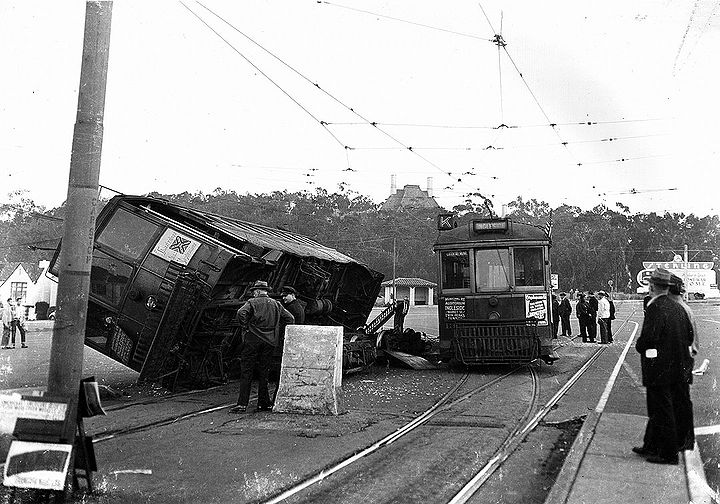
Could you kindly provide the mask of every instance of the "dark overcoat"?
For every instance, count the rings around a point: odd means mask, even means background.
[[[681,383],[691,383],[693,362],[689,347],[693,341],[693,332],[691,323],[683,307],[670,299],[667,295],[661,295],[648,304],[646,311],[641,334],[636,343],[635,348],[641,355],[642,377],[643,385],[647,387],[658,387]],[[646,352],[651,349],[656,350],[657,356],[652,358],[648,357]]]

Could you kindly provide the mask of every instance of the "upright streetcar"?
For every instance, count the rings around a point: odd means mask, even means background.
[[[558,358],[553,349],[553,339],[551,311],[550,239],[543,228],[502,218],[473,220],[466,226],[456,227],[449,216],[445,215],[438,218],[439,235],[433,249],[438,254],[440,351],[442,360],[470,365],[477,364],[526,363],[539,358],[550,364]]]

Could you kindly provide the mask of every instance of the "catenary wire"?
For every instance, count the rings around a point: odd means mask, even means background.
[[[344,148],[348,148],[327,126],[324,121],[323,121],[318,118],[304,106],[299,102],[274,80],[234,46],[224,37],[197,14],[193,11],[181,0],[180,3],[194,16],[218,37],[236,53],[261,74],[306,113],[322,126],[325,131],[339,144]]]
[[[318,0],[317,3],[345,9],[386,19],[413,25],[420,27],[434,30],[465,37],[483,41],[492,42],[492,38],[486,38],[471,34],[465,33],[412,21],[368,11],[330,2],[323,0]]]
[[[323,88],[317,83],[313,81],[243,32],[227,20],[199,1],[196,3],[205,9],[225,24],[272,57],[307,82],[314,86],[323,93],[337,103],[355,115],[366,123],[371,125],[384,135],[426,163],[442,173],[452,177],[452,172],[444,169],[426,157],[414,150],[413,147],[406,144],[388,132],[378,127],[376,123],[368,119],[351,107]],[[353,148],[343,145],[344,149],[351,149]],[[323,126],[328,125],[324,121]]]

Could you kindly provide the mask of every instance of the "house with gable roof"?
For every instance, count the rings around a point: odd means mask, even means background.
[[[22,304],[26,309],[26,316],[31,319],[35,317],[35,303],[45,301],[50,306],[54,306],[56,302],[57,290],[57,281],[47,273],[50,262],[45,260],[38,263],[16,262],[0,263],[0,300],[4,302],[9,298],[15,299],[22,298]]]

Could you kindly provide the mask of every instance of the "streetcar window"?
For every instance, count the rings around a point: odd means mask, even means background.
[[[478,291],[485,291],[508,290],[510,285],[509,253],[508,249],[480,249],[475,251],[475,265],[476,287]]]
[[[514,265],[515,287],[530,286],[544,286],[544,281],[543,252],[541,247],[534,247],[530,248],[514,248]]]
[[[90,289],[91,294],[102,298],[111,304],[116,305],[120,303],[125,288],[129,281],[133,271],[132,267],[115,258],[99,250],[94,249],[91,272]]]
[[[448,251],[442,253],[442,289],[470,289],[469,256],[468,251]]]
[[[98,237],[97,242],[134,259],[140,258],[140,256],[147,247],[150,240],[158,229],[158,226],[134,214],[122,209],[118,209],[104,228]]]

